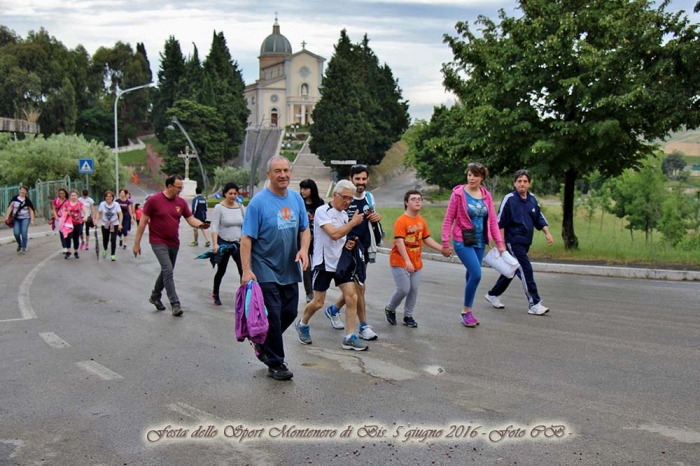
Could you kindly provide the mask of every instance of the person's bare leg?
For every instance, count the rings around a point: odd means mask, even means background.
[[[367,322],[366,314],[365,297],[365,292],[366,286],[361,286],[355,283],[355,288],[357,297],[357,301],[356,310],[357,316],[360,323]]]
[[[318,310],[322,308],[325,301],[326,291],[314,291],[314,296],[313,300],[308,303],[305,307],[302,317],[300,321],[303,325],[308,325],[310,319]]]
[[[350,335],[354,333],[354,326],[357,313],[357,300],[356,287],[354,286],[354,282],[350,282],[340,285],[339,287],[342,292],[344,304],[346,305],[345,313],[346,323],[346,335]]]

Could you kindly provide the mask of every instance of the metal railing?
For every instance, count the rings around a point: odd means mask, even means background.
[[[37,180],[34,187],[30,188],[27,197],[33,202],[35,209],[35,216],[40,218],[49,219],[52,211],[51,206],[52,200],[58,196],[58,190],[63,187],[69,191],[73,188],[80,193],[85,186],[85,182],[81,180],[72,181],[69,176],[65,176],[62,180],[48,181]],[[0,187],[0,206],[2,206],[3,215],[13,197],[19,194],[20,185],[10,186]]]

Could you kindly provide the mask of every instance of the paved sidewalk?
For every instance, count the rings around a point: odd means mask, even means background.
[[[536,272],[557,273],[639,279],[652,279],[674,281],[700,281],[700,271],[687,271],[645,268],[617,267],[584,265],[572,263],[566,264],[533,262],[532,266]],[[42,221],[36,227],[30,227],[29,233],[30,239],[40,238],[54,235],[48,224]],[[446,258],[438,254],[424,253],[423,260],[432,260],[444,262],[459,263],[459,259],[455,256]],[[0,245],[16,244],[11,230],[3,227],[0,231]],[[181,243],[186,244],[190,241],[192,229],[182,220],[180,233]],[[379,252],[387,254],[391,252],[389,248],[379,248]],[[31,241],[28,248],[31,249]],[[145,236],[144,241],[148,241]]]

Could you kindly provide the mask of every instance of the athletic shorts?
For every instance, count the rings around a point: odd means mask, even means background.
[[[336,288],[337,287],[345,283],[353,282],[353,278],[351,273],[344,275],[339,275],[335,272],[331,272],[318,268],[313,270],[312,287],[314,291],[324,292],[328,290],[332,281],[335,281]]]

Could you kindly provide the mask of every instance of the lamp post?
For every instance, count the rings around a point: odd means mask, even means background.
[[[121,90],[117,84],[116,89],[116,95],[114,103],[114,144],[115,166],[115,193],[119,193],[119,176],[118,153],[118,129],[117,110],[117,106],[119,99],[123,94],[143,88],[156,86],[154,85],[156,84],[152,82],[147,84],[134,87],[123,90]]]
[[[191,147],[199,166],[204,186],[204,191],[208,192],[207,176],[203,169],[202,163],[198,153],[195,146],[184,128],[176,117],[173,117],[171,120],[181,131],[186,138],[189,144],[189,147]],[[169,129],[175,129],[171,127],[173,126],[168,126]]]

